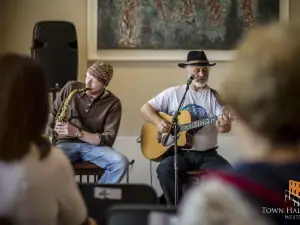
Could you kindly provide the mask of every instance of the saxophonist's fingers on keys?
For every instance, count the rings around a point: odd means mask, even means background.
[[[55,126],[63,126],[67,124],[68,123],[62,122],[57,122],[56,121]]]
[[[59,135],[67,135],[68,133],[68,127],[65,125],[56,125],[54,129]]]
[[[56,131],[59,136],[64,136],[68,135],[68,132],[67,131],[59,130],[61,131]]]
[[[55,126],[56,129],[62,129],[67,127],[67,123],[56,123]]]

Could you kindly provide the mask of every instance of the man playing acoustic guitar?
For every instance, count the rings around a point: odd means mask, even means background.
[[[186,69],[188,76],[194,75],[194,79],[191,83],[181,110],[188,111],[193,120],[199,120],[202,118],[209,118],[216,117],[215,124],[210,124],[200,127],[202,129],[193,129],[192,143],[191,148],[188,149],[181,147],[177,154],[178,164],[178,199],[180,200],[182,193],[181,189],[182,185],[181,178],[187,171],[201,169],[214,169],[223,166],[230,166],[229,162],[219,155],[216,150],[218,146],[218,133],[225,133],[231,131],[231,123],[228,117],[223,114],[223,108],[217,100],[217,93],[207,85],[210,67],[215,65],[215,63],[212,64],[208,61],[204,51],[192,51],[188,53],[187,62],[178,64],[179,67]],[[163,91],[147,103],[142,106],[141,111],[145,119],[156,126],[159,133],[165,133],[169,131],[170,127],[170,121],[166,120],[158,114],[162,112],[172,116],[177,110],[186,88],[186,84],[184,85],[169,88]],[[174,167],[174,155],[168,155],[162,159],[157,169],[158,178],[166,200],[169,205],[175,204],[175,189],[174,184],[175,180]]]

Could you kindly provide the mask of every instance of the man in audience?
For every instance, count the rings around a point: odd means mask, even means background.
[[[109,64],[101,62],[97,62],[88,68],[85,79],[85,84],[78,81],[69,81],[61,90],[52,107],[50,119],[48,125],[48,133],[52,134],[54,140],[54,144],[59,148],[67,155],[71,162],[82,161],[88,161],[97,165],[106,171],[99,181],[99,183],[119,183],[122,179],[127,171],[128,167],[128,161],[126,157],[112,148],[116,138],[119,128],[121,119],[122,109],[120,100],[110,91],[106,89],[113,76],[113,67]],[[65,100],[70,98],[70,93],[75,90],[81,89],[87,87],[89,90],[76,94],[72,97],[70,102],[67,106],[68,114],[67,120],[62,122],[56,119],[61,112],[59,110]],[[66,108],[61,109],[66,111]]]
[[[222,101],[238,119],[234,130],[244,141],[246,153],[244,161],[236,164],[233,169],[226,171],[217,171],[201,178],[203,182],[189,193],[180,205],[179,216],[179,224],[190,225],[210,225],[225,224],[230,225],[241,224],[245,225],[260,224],[298,224],[299,205],[295,205],[293,201],[300,203],[298,184],[300,180],[300,151],[299,147],[300,135],[300,122],[299,118],[300,110],[299,98],[300,94],[300,78],[299,74],[300,68],[300,28],[284,24],[274,24],[252,29],[238,48],[238,51],[222,86]]]

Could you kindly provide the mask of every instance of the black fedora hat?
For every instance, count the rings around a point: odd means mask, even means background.
[[[205,55],[204,51],[190,51],[187,56],[187,62],[185,63],[179,63],[178,66],[182,68],[183,68],[188,65],[192,65],[207,66],[213,66],[217,64],[215,63],[210,63],[207,58],[206,53]]]

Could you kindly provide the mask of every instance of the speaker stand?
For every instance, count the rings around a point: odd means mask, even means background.
[[[52,94],[52,102],[53,104],[56,98],[56,93],[60,91],[62,89],[58,88],[54,87],[55,88],[49,88],[49,92]]]

